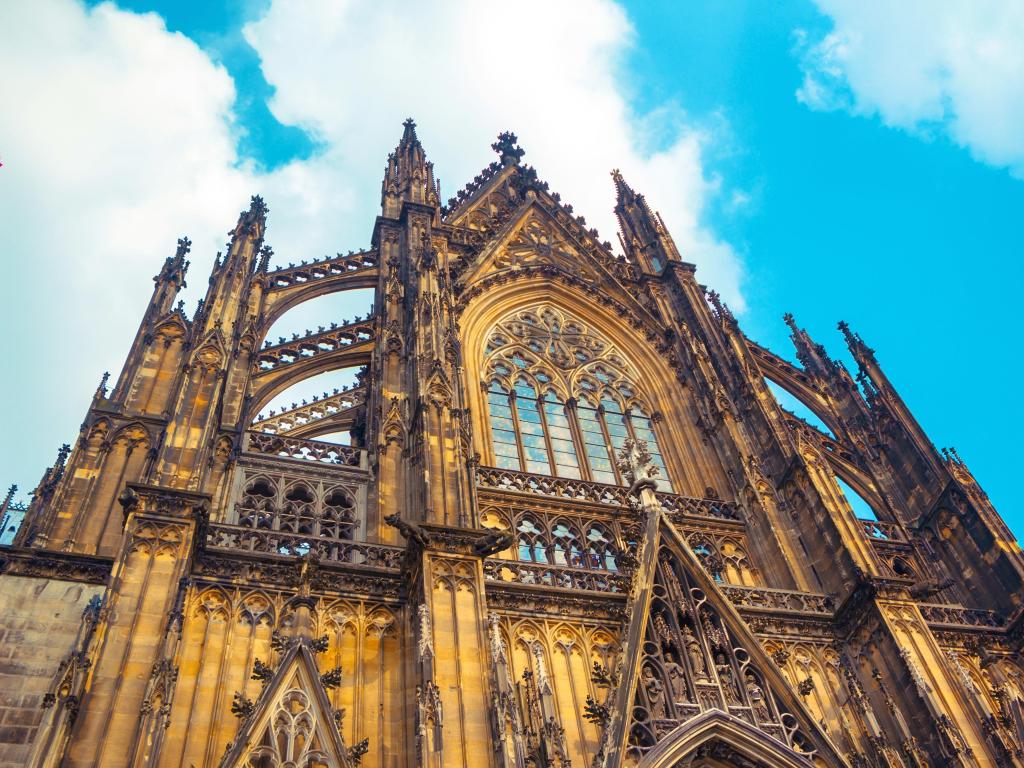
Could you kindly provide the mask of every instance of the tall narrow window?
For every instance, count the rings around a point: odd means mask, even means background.
[[[546,422],[555,468],[555,474],[560,477],[580,479],[581,475],[579,462],[565,403],[560,402],[555,392],[548,391],[542,399],[544,417]]]
[[[543,421],[536,392],[532,384],[520,377],[515,386],[515,403],[519,426],[526,471],[541,474],[552,474]]]
[[[618,478],[614,465],[614,459],[609,444],[602,426],[597,408],[586,399],[581,399],[577,411],[588,466],[593,479],[599,482],[614,484],[618,483]]]
[[[517,437],[510,401],[510,394],[499,382],[493,381],[487,394],[495,459],[497,466],[503,469],[522,470]]]

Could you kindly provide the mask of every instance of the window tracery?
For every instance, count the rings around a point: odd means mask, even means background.
[[[485,509],[481,515],[481,525],[492,530],[514,530],[514,545],[503,555],[526,562],[618,572],[618,554],[620,549],[616,541],[617,537],[612,524],[608,523],[525,510],[515,511],[510,524],[507,516],[493,509]]]
[[[257,475],[247,482],[236,507],[237,525],[268,531],[284,531],[306,536],[345,539],[353,539],[356,523],[355,498],[349,489],[340,486],[314,487],[305,482],[290,482]]]
[[[616,467],[615,456],[630,436],[647,442],[663,491],[673,491],[655,432],[651,410],[637,390],[638,373],[607,340],[581,322],[548,304],[520,311],[498,323],[488,338],[485,353],[486,385],[494,460],[498,468],[620,485],[626,483]]]

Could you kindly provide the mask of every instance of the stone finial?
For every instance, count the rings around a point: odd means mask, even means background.
[[[491,148],[500,156],[502,165],[505,166],[518,165],[521,158],[525,155],[525,151],[517,145],[517,135],[511,132],[506,131],[499,134],[496,142],[492,143]]]

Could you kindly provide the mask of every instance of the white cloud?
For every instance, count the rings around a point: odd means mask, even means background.
[[[833,30],[818,40],[809,40],[805,32],[798,33],[805,79],[796,96],[811,108],[825,110],[844,109],[858,115],[878,115],[885,124],[921,135],[943,132],[983,162],[1010,169],[1015,176],[1024,177],[1024,23],[1024,5],[1016,0],[908,0],[898,3],[865,2],[861,0],[815,0],[820,9],[833,20]]]
[[[283,263],[368,245],[387,152],[398,142],[403,118],[412,114],[448,197],[493,159],[489,146],[500,129],[514,129],[541,175],[614,243],[613,193],[608,171],[615,166],[661,210],[685,256],[701,265],[701,277],[741,307],[739,263],[733,251],[702,224],[701,211],[719,186],[704,170],[702,156],[710,140],[671,106],[642,116],[632,112],[618,67],[635,34],[621,9],[609,0],[518,4],[514,10],[470,1],[456,3],[276,2],[245,31],[277,93],[271,106],[279,119],[315,133],[324,151],[265,174],[238,157],[234,81],[189,38],[167,31],[160,16],[125,12],[108,3],[88,10],[78,0],[34,0],[0,4],[0,249],[6,278],[0,286],[4,359],[9,364],[2,388],[6,431],[25,438],[6,441],[1,466],[27,486],[81,418],[102,369],[118,372],[148,297],[150,279],[184,232],[193,238],[191,300],[203,292],[213,256],[251,194],[263,193],[271,209],[267,239]]]
[[[328,144],[329,152],[303,164],[311,182],[302,189],[325,212],[339,210],[316,196],[347,187],[350,212],[361,214],[341,222],[336,215],[300,225],[303,230],[330,234],[358,221],[360,242],[364,241],[377,206],[384,158],[397,142],[402,118],[412,115],[447,198],[494,158],[488,147],[500,130],[514,129],[527,153],[526,160],[607,239],[616,243],[610,170],[617,166],[664,216],[685,257],[699,263],[701,280],[717,286],[730,301],[742,308],[739,265],[735,253],[701,224],[701,211],[718,185],[703,172],[702,155],[709,137],[687,124],[680,110],[668,107],[643,116],[631,111],[619,66],[633,43],[635,33],[620,7],[606,0],[517,3],[512,14],[506,6],[476,2],[386,4],[360,1],[306,0],[299,2],[273,2],[263,17],[245,28],[245,36],[261,57],[265,77],[277,90],[270,107],[280,121],[305,127]],[[291,217],[294,210],[278,201],[277,207]],[[644,150],[654,141],[662,147],[652,154]]]

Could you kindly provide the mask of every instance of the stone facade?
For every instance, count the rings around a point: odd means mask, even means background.
[[[716,294],[699,285],[656,212],[614,171],[622,255],[617,255],[525,164],[513,134],[498,136],[495,161],[445,205],[411,120],[388,164],[369,250],[271,269],[266,206],[259,197],[240,216],[199,308],[189,316],[176,300],[188,267],[186,237],[155,278],[155,290],[119,378],[98,387],[74,446],[65,446],[36,489],[13,544],[0,549],[0,766],[137,767],[331,766],[544,768],[642,766],[1007,766],[1024,764],[1024,669],[1020,661],[1024,562],[1018,545],[959,455],[936,451],[860,336],[839,324],[858,367],[853,375],[789,317],[798,366],[749,339]],[[358,288],[376,289],[372,314],[277,342],[265,336],[278,317],[311,298]],[[363,365],[358,386],[260,417],[270,400],[311,375]],[[789,390],[828,426],[821,430],[780,408],[765,381]],[[863,497],[878,519],[857,520],[836,478]],[[349,430],[351,446],[316,438]]]

